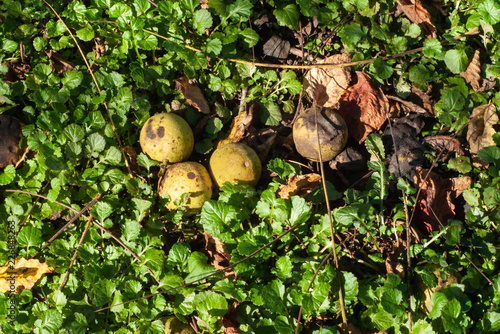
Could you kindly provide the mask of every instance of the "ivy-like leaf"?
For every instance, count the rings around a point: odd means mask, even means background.
[[[289,4],[283,7],[275,9],[273,12],[279,24],[283,26],[287,26],[294,30],[298,30],[299,26],[299,12],[295,4]]]

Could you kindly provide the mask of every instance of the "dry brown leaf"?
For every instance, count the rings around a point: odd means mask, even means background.
[[[348,127],[349,135],[360,143],[364,141],[369,134],[380,129],[386,120],[386,114],[389,110],[389,101],[380,88],[373,84],[369,75],[362,72],[356,72],[358,77],[358,82],[349,88],[340,99],[338,112],[344,119]]]
[[[245,110],[239,113],[232,121],[230,129],[226,138],[219,141],[216,147],[217,148],[227,143],[236,143],[241,141],[246,135],[247,131],[255,120],[255,116],[257,109],[257,104],[251,103],[246,106]]]
[[[2,114],[0,117],[0,168],[3,168],[10,164],[15,164],[18,162],[21,151],[19,147],[19,143],[21,139],[22,135],[22,124],[17,118]]]
[[[455,212],[455,205],[451,202],[461,194],[464,190],[468,188],[471,183],[471,178],[467,176],[448,179],[443,178],[438,174],[431,171],[427,180],[425,178],[430,170],[417,167],[414,179],[415,186],[421,190],[417,200],[415,214],[413,222],[423,227],[429,232],[439,230],[440,223],[446,225],[448,219],[454,218]]]
[[[414,103],[410,101],[404,100],[398,97],[394,96],[387,95],[388,99],[396,101],[402,104],[404,111],[408,113],[409,112],[413,112],[423,114],[428,114],[428,111],[417,104]]]
[[[306,195],[321,186],[321,175],[314,173],[299,175],[295,175],[289,178],[288,179],[286,184],[280,186],[277,192],[277,196],[280,198],[287,199],[291,197],[296,195],[302,197]]]
[[[420,0],[397,0],[398,6],[398,10],[403,11],[410,21],[421,26],[427,34],[427,38],[437,38],[436,28],[431,21],[431,16],[427,10],[423,6]]]
[[[222,319],[222,325],[224,332],[224,334],[238,334],[240,333],[238,329],[238,313],[237,309],[239,305],[239,303],[237,302],[233,302],[225,316]]]
[[[2,63],[2,65],[7,65],[8,69],[7,73],[4,75],[3,80],[4,81],[8,83],[14,83],[19,80],[23,80],[27,77],[24,75],[30,71],[31,67],[29,64],[21,62],[19,64],[18,60],[13,60],[5,63]]]
[[[411,92],[417,96],[419,100],[415,101],[418,104],[422,105],[425,110],[426,110],[432,115],[436,116],[437,112],[434,107],[435,102],[431,99],[430,95],[429,95],[432,90],[432,85],[429,85],[427,92],[424,92],[417,88],[413,86],[411,88]]]
[[[425,137],[423,140],[437,150],[441,150],[444,149],[448,151],[453,151],[462,156],[465,152],[462,147],[460,141],[456,138],[450,136],[442,135],[431,135]]]
[[[218,270],[224,269],[229,266],[231,255],[226,249],[226,245],[222,242],[216,237],[204,232],[205,240],[205,250],[209,257],[209,263],[214,266],[215,269]],[[235,275],[234,270],[229,270],[224,273],[226,277]]]
[[[20,293],[23,289],[31,289],[44,274],[54,272],[55,268],[49,266],[45,263],[41,263],[36,259],[27,260],[24,258],[20,258],[15,261],[15,266],[8,262],[4,267],[0,268],[0,293],[3,293],[11,291],[11,284],[15,284],[16,294]]]
[[[491,89],[496,85],[496,81],[491,81],[481,78],[480,59],[479,61],[480,54],[479,50],[476,50],[473,57],[468,66],[466,70],[459,74],[466,80],[466,82],[470,84],[474,91],[480,92]]]
[[[105,48],[104,41],[100,39],[102,38],[97,37],[95,38],[94,39],[94,49],[96,53],[95,59],[98,59],[105,55]]]
[[[74,69],[75,65],[71,62],[65,60],[58,54],[54,51],[52,50],[48,50],[50,51],[46,51],[46,54],[51,61],[51,66],[53,70],[59,74],[65,72],[71,71]]]
[[[469,118],[468,124],[467,139],[470,145],[471,153],[475,154],[484,147],[495,145],[493,138],[493,136],[496,132],[493,126],[497,124],[499,120],[498,116],[496,112],[496,106],[492,103],[476,107]]]
[[[182,93],[185,99],[201,112],[206,114],[210,113],[210,109],[208,104],[202,93],[200,88],[195,84],[193,80],[188,79],[188,78],[184,76],[175,80],[176,85],[176,89]]]
[[[339,100],[349,86],[351,79],[351,75],[350,68],[346,67],[337,67],[326,69],[316,68],[312,69],[306,73],[305,78],[304,86],[307,93],[315,102],[317,106],[332,107],[336,108]],[[336,54],[325,59],[318,61],[318,64],[336,64],[350,62],[352,57],[348,54]]]

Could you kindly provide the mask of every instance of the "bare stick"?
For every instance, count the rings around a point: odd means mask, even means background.
[[[45,248],[51,243],[65,230],[75,221],[86,211],[90,209],[93,205],[99,201],[102,196],[102,194],[98,194],[96,197],[81,210],[67,223],[46,242],[32,257],[33,259],[37,256],[39,252]]]
[[[88,219],[84,230],[81,237],[78,245],[76,246],[72,259],[63,279],[58,289],[59,290],[61,290],[65,283],[69,275],[69,273],[73,265],[75,260],[76,260],[78,248],[81,246],[86,235],[92,219],[92,215],[90,215]]]
[[[319,272],[319,271],[326,262],[328,259],[332,254],[331,252],[329,253],[328,253],[319,265],[312,278],[306,290],[306,293],[308,293],[315,279]],[[297,323],[296,327],[295,334],[298,334],[299,329],[300,325],[300,320],[302,315],[303,305],[301,305],[299,310],[299,314],[297,318]]]

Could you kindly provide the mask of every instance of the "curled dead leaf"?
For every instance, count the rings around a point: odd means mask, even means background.
[[[335,67],[326,69],[318,68],[311,69],[306,73],[304,85],[307,93],[315,101],[317,106],[332,107],[336,107],[341,97],[350,85],[351,77],[350,67]],[[336,54],[325,59],[319,60],[317,64],[336,64],[350,62],[352,57],[348,54]]]
[[[418,225],[425,228],[429,232],[438,230],[441,224],[446,225],[448,219],[454,218],[455,212],[455,205],[451,202],[459,196],[464,190],[468,188],[471,183],[471,178],[467,176],[448,179],[443,178],[438,174],[428,170],[417,167],[414,179],[415,186],[420,189],[420,193],[416,203],[415,215],[413,221]],[[426,179],[427,174],[429,174],[428,178]]]
[[[246,106],[245,110],[241,111],[233,120],[229,131],[226,138],[219,141],[217,144],[216,148],[228,143],[236,143],[241,141],[246,135],[248,130],[253,123],[255,119],[255,115],[257,111],[258,105],[254,103],[251,103]]]
[[[427,34],[427,38],[437,38],[436,28],[431,21],[431,16],[427,10],[423,6],[420,0],[397,0],[399,10],[405,13],[409,20],[416,24],[418,24],[424,29]]]
[[[185,99],[197,109],[201,112],[206,114],[210,113],[210,109],[208,104],[202,93],[200,88],[195,84],[193,80],[188,79],[188,78],[184,76],[175,80],[176,85],[176,89],[182,93]]]
[[[369,134],[380,129],[386,120],[386,114],[389,110],[389,101],[380,88],[373,84],[370,76],[362,72],[356,72],[358,78],[358,82],[347,90],[342,96],[339,102],[339,107],[338,112],[344,119],[348,127],[349,135],[360,143],[364,141]]]
[[[204,232],[205,240],[205,250],[209,257],[209,263],[217,270],[225,269],[229,264],[231,258],[231,254],[227,250],[225,244],[216,237]],[[226,277],[235,275],[235,272],[233,270],[229,270],[224,273]]]
[[[288,179],[286,184],[280,186],[277,192],[277,196],[280,198],[287,199],[293,196],[298,196],[302,197],[306,195],[321,186],[321,175],[314,173],[299,175],[295,175],[289,178]]]
[[[31,289],[44,274],[54,272],[55,268],[49,266],[45,263],[40,263],[39,260],[35,259],[26,260],[25,258],[20,258],[15,261],[15,266],[9,261],[4,267],[0,268],[0,293],[3,293],[11,291],[11,286],[15,284],[15,293],[17,294],[26,289]]]
[[[441,150],[443,149],[449,151],[453,151],[462,156],[465,152],[462,147],[460,141],[456,138],[450,136],[442,135],[431,135],[424,138],[424,142],[427,143],[437,150]]]
[[[466,70],[459,74],[466,80],[466,82],[470,84],[474,91],[480,92],[491,89],[496,85],[496,81],[492,81],[481,78],[480,58],[480,54],[479,50],[476,50],[473,57],[470,62]]]
[[[470,145],[471,153],[475,154],[484,147],[495,145],[493,138],[493,136],[496,132],[493,126],[497,124],[499,120],[496,110],[496,104],[490,103],[488,104],[479,106],[474,109],[469,119],[468,124],[467,139]]]

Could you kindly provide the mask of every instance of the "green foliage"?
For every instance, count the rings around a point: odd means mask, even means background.
[[[494,135],[496,146],[483,147],[476,156],[451,154],[432,167],[446,176],[470,176],[472,183],[455,204],[455,219],[410,245],[412,276],[386,272],[394,263],[406,265],[405,209],[414,207],[418,191],[410,180],[394,178],[385,164],[390,153],[380,135],[372,134],[359,147],[366,153],[368,172],[355,187],[338,190],[337,172],[326,169],[326,189],[312,189],[308,195],[284,197],[278,193],[292,178],[306,172],[299,163],[279,158],[266,161],[265,175],[257,188],[231,184],[222,185],[197,216],[184,216],[185,211],[167,212],[165,205],[169,199],[156,196],[157,181],[165,166],[142,153],[138,140],[140,130],[150,115],[160,111],[179,112],[197,132],[193,159],[204,162],[216,142],[225,136],[242,103],[256,102],[261,105],[252,127],[278,130],[279,150],[287,150],[290,121],[298,106],[310,105],[302,86],[303,72],[292,69],[269,69],[227,60],[260,60],[262,45],[273,35],[301,42],[306,52],[321,57],[348,51],[355,61],[375,59],[368,64],[353,66],[353,70],[368,72],[384,90],[404,98],[420,89],[436,102],[437,117],[423,131],[447,131],[463,142],[472,109],[498,99],[495,89],[474,91],[462,75],[476,49],[480,51],[481,78],[498,78],[500,5],[494,0],[443,2],[439,7],[426,5],[437,30],[435,37],[427,39],[429,32],[405,15],[394,16],[396,1],[210,0],[206,9],[198,0],[69,1],[52,3],[77,41],[95,76],[99,90],[67,29],[44,2],[4,0],[0,5],[0,76],[15,76],[0,82],[0,113],[16,116],[24,123],[21,149],[27,153],[19,166],[9,165],[0,171],[0,218],[22,228],[16,239],[17,258],[41,258],[56,271],[44,275],[35,286],[16,295],[17,318],[13,325],[8,322],[9,293],[0,294],[0,331],[7,333],[163,333],[164,317],[173,315],[184,323],[195,321],[203,333],[222,333],[222,318],[234,310],[241,333],[294,333],[302,306],[301,331],[317,334],[338,333],[341,312],[338,291],[342,291],[349,323],[367,331],[408,332],[408,311],[412,311],[413,333],[492,333],[500,331],[500,288],[498,234],[500,195],[500,136]],[[212,111],[205,118],[175,89],[175,80],[184,75],[196,80]],[[42,251],[41,247],[96,196],[103,196]],[[11,251],[7,232],[0,233],[0,266],[8,262]],[[331,258],[333,229],[340,270]],[[404,57],[382,58],[421,47],[422,51]],[[453,38],[477,26],[480,36]],[[430,294],[431,308],[426,310],[424,288],[435,289]],[[451,273],[458,273],[456,283],[440,284]],[[331,218],[324,202],[325,190],[330,197]],[[255,23],[266,13],[268,21],[262,25]],[[90,215],[93,222],[81,238]]]

